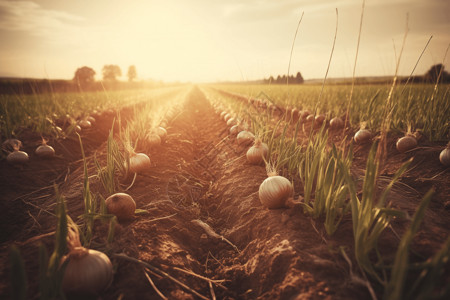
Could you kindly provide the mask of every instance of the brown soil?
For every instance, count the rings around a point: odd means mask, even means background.
[[[181,113],[169,123],[167,140],[160,146],[148,151],[153,167],[148,173],[138,175],[135,183],[128,192],[135,200],[138,208],[148,210],[148,214],[137,215],[134,220],[117,225],[113,243],[106,245],[107,225],[97,221],[91,247],[104,251],[111,257],[115,270],[114,281],[100,299],[158,299],[159,297],[147,279],[142,265],[114,255],[121,253],[145,262],[169,274],[190,288],[185,288],[165,276],[151,272],[147,273],[158,289],[169,299],[197,299],[191,289],[208,298],[227,299],[371,299],[367,288],[350,276],[350,266],[339,251],[342,245],[353,264],[352,273],[359,274],[353,254],[353,239],[351,216],[347,215],[333,236],[328,236],[323,227],[323,220],[310,218],[298,205],[292,208],[269,210],[261,206],[258,197],[259,184],[266,178],[264,167],[247,164],[244,149],[228,136],[226,124],[217,116],[199,88],[193,88],[187,97]],[[32,160],[20,170],[0,161],[1,220],[0,291],[1,298],[10,296],[8,280],[8,248],[13,243],[19,246],[26,262],[30,299],[37,299],[38,242],[42,242],[52,252],[55,236],[49,233],[55,230],[56,219],[53,215],[54,205],[52,182],[62,183],[61,190],[66,199],[69,213],[74,220],[83,213],[82,192],[83,176],[78,141],[61,141],[61,148],[55,147],[60,156],[50,161]],[[389,198],[395,208],[402,209],[412,215],[424,194],[433,186],[436,191],[414,244],[413,260],[421,260],[437,252],[448,235],[450,226],[450,213],[445,204],[450,194],[450,170],[442,167],[438,161],[439,145],[421,141],[422,147],[403,155],[395,150],[395,137],[389,137],[387,167],[383,175],[388,178],[410,157],[414,157],[411,169],[402,179],[402,183],[394,188]],[[104,161],[106,136],[111,122],[111,117],[82,138],[91,157],[96,149],[96,157]],[[393,257],[399,239],[388,229],[380,241],[380,248],[384,255]],[[355,170],[363,169],[369,146],[356,146],[355,151]],[[394,231],[401,235],[409,224],[406,220],[394,220]],[[93,177],[90,184],[94,192],[107,196],[98,182]],[[200,224],[207,224],[226,240],[210,235]],[[210,284],[196,275],[222,281]],[[382,295],[381,287],[373,283],[376,294]],[[91,166],[90,175],[95,174],[95,169]],[[444,281],[449,283],[448,273]]]

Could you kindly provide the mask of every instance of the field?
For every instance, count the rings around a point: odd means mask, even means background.
[[[356,85],[353,89],[348,85],[308,85],[247,85],[203,84],[108,92],[14,95],[0,95],[0,126],[2,149],[0,164],[0,299],[61,299],[64,292],[69,299],[413,299],[445,299],[450,297],[450,167],[441,163],[440,156],[450,139],[450,85]],[[68,224],[79,232],[83,247],[104,252],[112,263],[113,279],[94,292],[61,290],[61,280],[68,265],[60,262],[73,248],[66,246]],[[112,212],[105,200],[114,193],[128,193],[137,205],[130,217],[124,218]],[[261,142],[267,146],[267,152],[257,164],[250,163],[247,153],[250,147],[261,148]],[[55,149],[55,156],[41,158],[34,151],[44,141]],[[273,183],[270,190],[261,190],[262,183],[274,177],[273,172],[286,178],[289,183]],[[406,135],[418,142],[402,152],[397,149],[396,142]],[[7,155],[20,149],[30,156],[26,163],[10,161]],[[360,129],[369,130],[370,137],[363,141],[353,138]],[[146,154],[151,162],[140,161],[137,168],[132,164],[137,154]],[[11,149],[11,139],[21,140],[21,147]],[[261,201],[263,193],[276,203]],[[82,123],[92,117],[90,127]],[[342,125],[331,122],[337,116]]]

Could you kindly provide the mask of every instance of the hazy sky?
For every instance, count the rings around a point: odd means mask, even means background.
[[[255,79],[287,73],[290,53],[295,31],[302,12],[304,16],[298,32],[291,64],[291,74],[300,71],[305,79],[323,78],[327,67],[335,30],[337,7],[339,14],[337,39],[329,77],[351,77],[356,49],[362,4],[362,0],[226,0],[72,0],[46,0],[38,1],[0,0],[0,76],[71,79],[78,67],[89,66],[97,72],[96,79],[101,79],[101,68],[107,64],[118,64],[122,70],[123,75],[120,79],[125,80],[128,67],[135,64],[139,79],[152,79],[168,81],[205,81]],[[400,66],[400,74],[408,75],[412,70],[429,37],[434,35],[416,70],[416,74],[423,74],[434,64],[443,62],[445,52],[450,42],[450,0],[366,0],[356,76],[393,75],[406,27],[406,17],[409,12],[408,34]],[[450,69],[450,52],[444,63]]]

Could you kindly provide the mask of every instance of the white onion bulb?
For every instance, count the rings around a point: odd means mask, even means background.
[[[162,142],[163,141],[165,140],[167,136],[167,132],[166,129],[162,127],[158,127],[157,129],[156,127],[156,132],[159,136]]]
[[[235,136],[239,133],[240,127],[239,129],[239,125],[233,125],[230,129],[230,135]]]
[[[290,181],[286,178],[282,176],[276,175],[269,175],[261,184],[259,188],[259,198],[262,205],[270,209],[274,209],[281,208],[285,207],[288,199],[292,196],[293,192],[293,187]]]
[[[109,287],[113,279],[113,268],[110,260],[105,254],[99,251],[82,247],[79,238],[79,234],[69,227],[68,238],[69,236],[68,245],[70,250],[69,254],[62,258],[61,263],[67,262],[62,281],[62,287],[65,293],[79,298],[83,298],[87,296],[97,296]]]
[[[138,173],[147,171],[151,166],[150,158],[145,154],[143,153],[139,153],[135,154],[130,157],[129,166],[129,171],[133,173]]]
[[[254,134],[248,131],[245,130],[240,132],[239,133],[237,136],[237,141],[239,145],[249,145],[254,142],[255,138]]]
[[[249,148],[246,154],[247,160],[252,164],[258,165],[264,162],[264,159],[267,159],[268,151],[268,147],[266,143],[262,143],[260,139],[257,139],[252,147]]]
[[[445,149],[441,151],[439,158],[441,163],[445,166],[449,167],[450,165],[450,142],[449,144]]]

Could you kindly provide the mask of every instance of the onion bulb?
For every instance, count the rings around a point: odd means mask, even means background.
[[[151,133],[146,135],[146,145],[150,146],[151,147],[155,147],[160,145],[161,143],[161,138],[158,134],[154,133]]]
[[[38,149],[35,150],[35,154],[40,157],[43,158],[49,158],[54,156],[55,155],[55,151],[54,148],[48,145],[47,144],[47,140],[43,138],[42,140],[42,144],[36,148]]]
[[[327,118],[323,115],[317,115],[315,118],[314,122],[314,126],[317,128],[320,128],[325,120]]]
[[[167,132],[166,129],[162,127],[158,127],[157,129],[156,127],[156,132],[159,136],[162,142],[163,141],[165,140],[167,136]]]
[[[125,193],[117,193],[108,197],[105,201],[105,203],[108,213],[115,215],[119,221],[124,221],[132,219],[134,215],[136,208],[136,204],[132,197]]]
[[[91,122],[85,119],[79,121],[79,125],[82,129],[86,129],[91,127],[92,126]]]
[[[276,175],[276,173],[269,173],[267,178],[262,182],[259,188],[259,198],[262,205],[270,209],[274,209],[281,208],[285,207],[288,199],[292,196],[293,192],[293,187],[290,181],[286,178],[282,176]]]
[[[315,116],[312,114],[308,115],[306,118],[306,122],[310,123],[314,122],[312,121],[315,120]]]
[[[233,125],[230,129],[230,135],[235,136],[239,133],[240,127],[239,129],[239,125]]]
[[[416,147],[417,145],[417,141],[415,137],[411,134],[407,134],[407,135],[399,139],[396,144],[396,147],[399,152],[403,153],[412,149]]]
[[[333,129],[340,129],[344,127],[344,123],[342,119],[338,117],[335,117],[330,120],[330,128]]]
[[[82,298],[86,296],[97,296],[109,287],[113,279],[113,268],[110,259],[103,253],[99,251],[82,247],[79,239],[79,235],[77,231],[70,227],[69,226],[68,239],[69,254],[63,257],[60,264],[66,263],[62,281],[62,288],[65,293]]]
[[[21,151],[17,149],[17,150],[14,151],[7,155],[6,159],[8,163],[15,164],[24,164],[29,161],[29,157],[27,153],[23,151]]]
[[[372,137],[372,135],[370,131],[366,129],[360,129],[359,131],[355,133],[354,137],[354,141],[358,144],[362,144],[366,143],[370,141]]]
[[[252,164],[256,164],[254,165],[260,164],[264,162],[264,159],[267,159],[268,152],[268,148],[267,144],[262,142],[260,139],[256,139],[254,145],[248,149],[248,150],[246,154],[247,160]]]
[[[235,118],[231,117],[232,118],[229,118],[227,122],[227,126],[232,126],[236,124],[237,123]]]
[[[93,125],[96,123],[96,119],[94,117],[90,116],[89,116],[85,118],[87,119],[86,120],[90,122],[92,126]]]
[[[304,120],[311,114],[309,110],[306,110],[302,111],[302,112],[300,116],[301,119]]]
[[[225,114],[225,116],[223,118],[225,122],[228,122],[229,119],[233,117],[232,116],[230,113],[229,113]]]
[[[251,132],[244,130],[240,132],[239,133],[237,136],[237,141],[239,145],[249,145],[254,142],[255,138],[255,136]]]
[[[138,153],[131,156],[129,162],[129,171],[133,173],[138,173],[146,171],[151,167],[151,164],[150,159],[146,154],[142,153]]]
[[[449,167],[450,165],[450,142],[445,149],[441,151],[439,158],[441,163],[445,166]]]
[[[227,113],[226,111],[222,111],[220,114],[220,117],[222,120]]]

